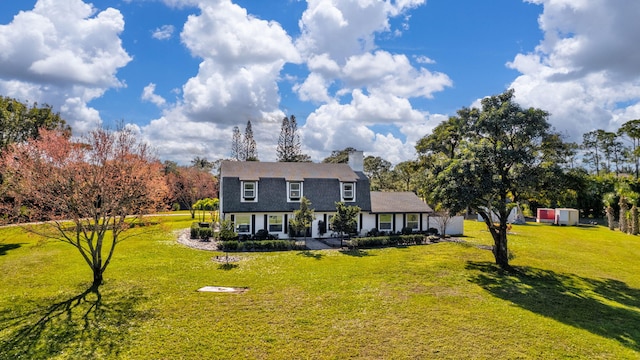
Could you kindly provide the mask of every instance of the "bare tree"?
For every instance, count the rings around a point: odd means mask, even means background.
[[[430,218],[435,222],[441,238],[445,237],[447,230],[448,225],[450,224],[453,218],[450,211],[446,209],[439,209],[435,214],[435,216]]]
[[[3,160],[4,167],[10,174],[11,188],[15,199],[19,199],[21,206],[27,207],[32,217],[48,221],[44,225],[27,228],[46,237],[67,243],[75,247],[91,269],[93,274],[92,288],[96,289],[103,283],[103,274],[112,259],[117,244],[132,235],[125,236],[126,231],[142,220],[142,215],[157,210],[163,203],[166,191],[162,165],[153,155],[146,145],[138,142],[131,131],[124,129],[113,131],[99,129],[89,133],[81,142],[73,142],[61,132],[51,131],[41,131],[41,138],[14,146]]]
[[[234,126],[233,131],[231,150],[231,158],[238,161],[242,161],[245,160],[242,156],[243,153],[242,148],[242,139],[240,131],[238,127],[239,126]]]

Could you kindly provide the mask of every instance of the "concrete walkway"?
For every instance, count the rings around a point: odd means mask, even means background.
[[[307,249],[312,250],[324,250],[331,249],[333,248],[329,246],[322,242],[315,239],[308,238],[306,241],[306,245]]]

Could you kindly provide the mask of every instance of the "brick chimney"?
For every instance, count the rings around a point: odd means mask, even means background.
[[[349,158],[348,163],[352,170],[355,171],[360,172],[364,172],[364,158],[363,151],[357,151],[357,150],[349,153]]]

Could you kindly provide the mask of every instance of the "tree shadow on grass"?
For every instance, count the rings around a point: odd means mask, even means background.
[[[218,269],[227,271],[235,269],[239,267],[239,265],[238,264],[230,263],[223,263],[218,265]]]
[[[313,258],[317,260],[321,260],[324,256],[323,254],[317,252],[313,252],[308,250],[305,250],[298,253],[297,254],[297,255],[301,255],[306,257]]]
[[[5,255],[6,255],[8,251],[17,249],[21,247],[21,244],[16,243],[8,244],[4,244],[0,243],[0,256]]]
[[[367,251],[359,249],[350,249],[346,250],[340,250],[340,254],[341,253],[345,255],[356,257],[361,257],[374,256]]]
[[[131,334],[135,329],[139,322],[149,317],[148,313],[135,310],[136,305],[142,298],[140,294],[128,292],[121,294],[109,294],[109,299],[105,299],[98,289],[90,288],[79,294],[46,307],[41,307],[31,310],[24,310],[24,305],[0,311],[0,328],[5,329],[0,339],[0,358],[5,359],[21,358],[36,359],[46,359],[64,354],[68,358],[109,358],[116,357],[126,345]]]
[[[625,283],[611,279],[590,279],[571,274],[558,273],[548,270],[526,267],[517,267],[508,272],[502,270],[494,264],[479,262],[468,262],[467,269],[474,272],[470,281],[477,284],[495,296],[513,303],[522,308],[600,336],[612,339],[633,350],[640,351],[640,290],[631,288]]]

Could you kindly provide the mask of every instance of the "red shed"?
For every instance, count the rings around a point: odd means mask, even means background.
[[[537,211],[537,217],[536,221],[539,223],[554,223],[555,221],[555,211],[554,209],[546,208],[538,208]]]

